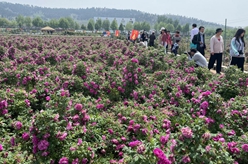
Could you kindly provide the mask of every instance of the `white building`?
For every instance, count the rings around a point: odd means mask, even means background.
[[[97,19],[101,19],[102,21],[107,20],[111,21],[110,22],[110,23],[114,20],[116,20],[119,26],[122,22],[123,25],[125,25],[129,22],[133,24],[135,23],[135,18],[122,18],[108,17],[94,17],[94,20],[96,23]]]

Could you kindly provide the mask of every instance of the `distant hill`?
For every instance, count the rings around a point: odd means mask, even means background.
[[[158,15],[139,11],[137,10],[121,10],[117,9],[97,8],[88,8],[84,9],[84,8],[75,9],[55,8],[51,8],[41,7],[30,5],[16,4],[5,2],[0,2],[0,14],[1,16],[9,19],[13,19],[17,16],[20,15],[33,17],[38,16],[42,17],[45,20],[54,19],[52,18],[58,19],[62,17],[67,17],[69,16],[78,21],[83,22],[84,22],[94,17],[99,17],[97,16],[106,17],[114,17],[127,18],[127,17],[136,19],[136,21],[146,21],[153,25],[154,24],[156,23]],[[190,24],[195,23],[203,25],[207,27],[214,27],[212,28],[223,26],[215,23],[208,22],[201,20],[193,18],[189,18],[184,16],[172,15],[164,15],[174,20],[177,19],[181,25],[188,23]]]

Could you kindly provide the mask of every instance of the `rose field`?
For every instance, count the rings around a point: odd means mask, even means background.
[[[0,163],[7,164],[109,164],[179,164],[183,163],[202,164],[248,164],[248,75],[232,67],[226,70],[225,74],[219,75],[212,74],[209,70],[201,68],[194,68],[194,63],[188,61],[187,56],[183,55],[176,57],[165,54],[163,49],[143,48],[126,41],[93,37],[80,37],[44,36],[40,37],[22,36],[1,36],[0,41]]]

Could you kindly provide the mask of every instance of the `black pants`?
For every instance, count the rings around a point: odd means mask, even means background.
[[[149,44],[149,46],[154,47],[154,41],[150,41]]]
[[[210,71],[211,67],[212,69],[214,65],[216,60],[217,60],[217,62],[216,71],[219,75],[221,71],[222,59],[222,57],[223,53],[215,53],[215,54],[210,56],[208,67]]]
[[[205,55],[205,51],[204,47],[202,47],[198,46],[197,49],[204,57]]]
[[[240,71],[244,71],[244,66],[245,58],[243,57],[238,58],[240,57],[232,57],[231,62],[230,66],[231,65],[234,65],[238,67],[240,69],[242,70]]]

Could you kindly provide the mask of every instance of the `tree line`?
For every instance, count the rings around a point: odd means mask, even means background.
[[[25,17],[21,15],[19,15],[13,20],[9,20],[5,18],[0,18],[0,27],[5,28],[24,28],[24,29],[33,27],[37,27],[41,28],[42,27],[49,26],[53,28],[74,29],[80,29],[80,27],[79,23],[70,17],[68,17],[57,19],[52,19],[48,21],[43,20],[41,17],[36,17],[32,19],[31,17]]]

